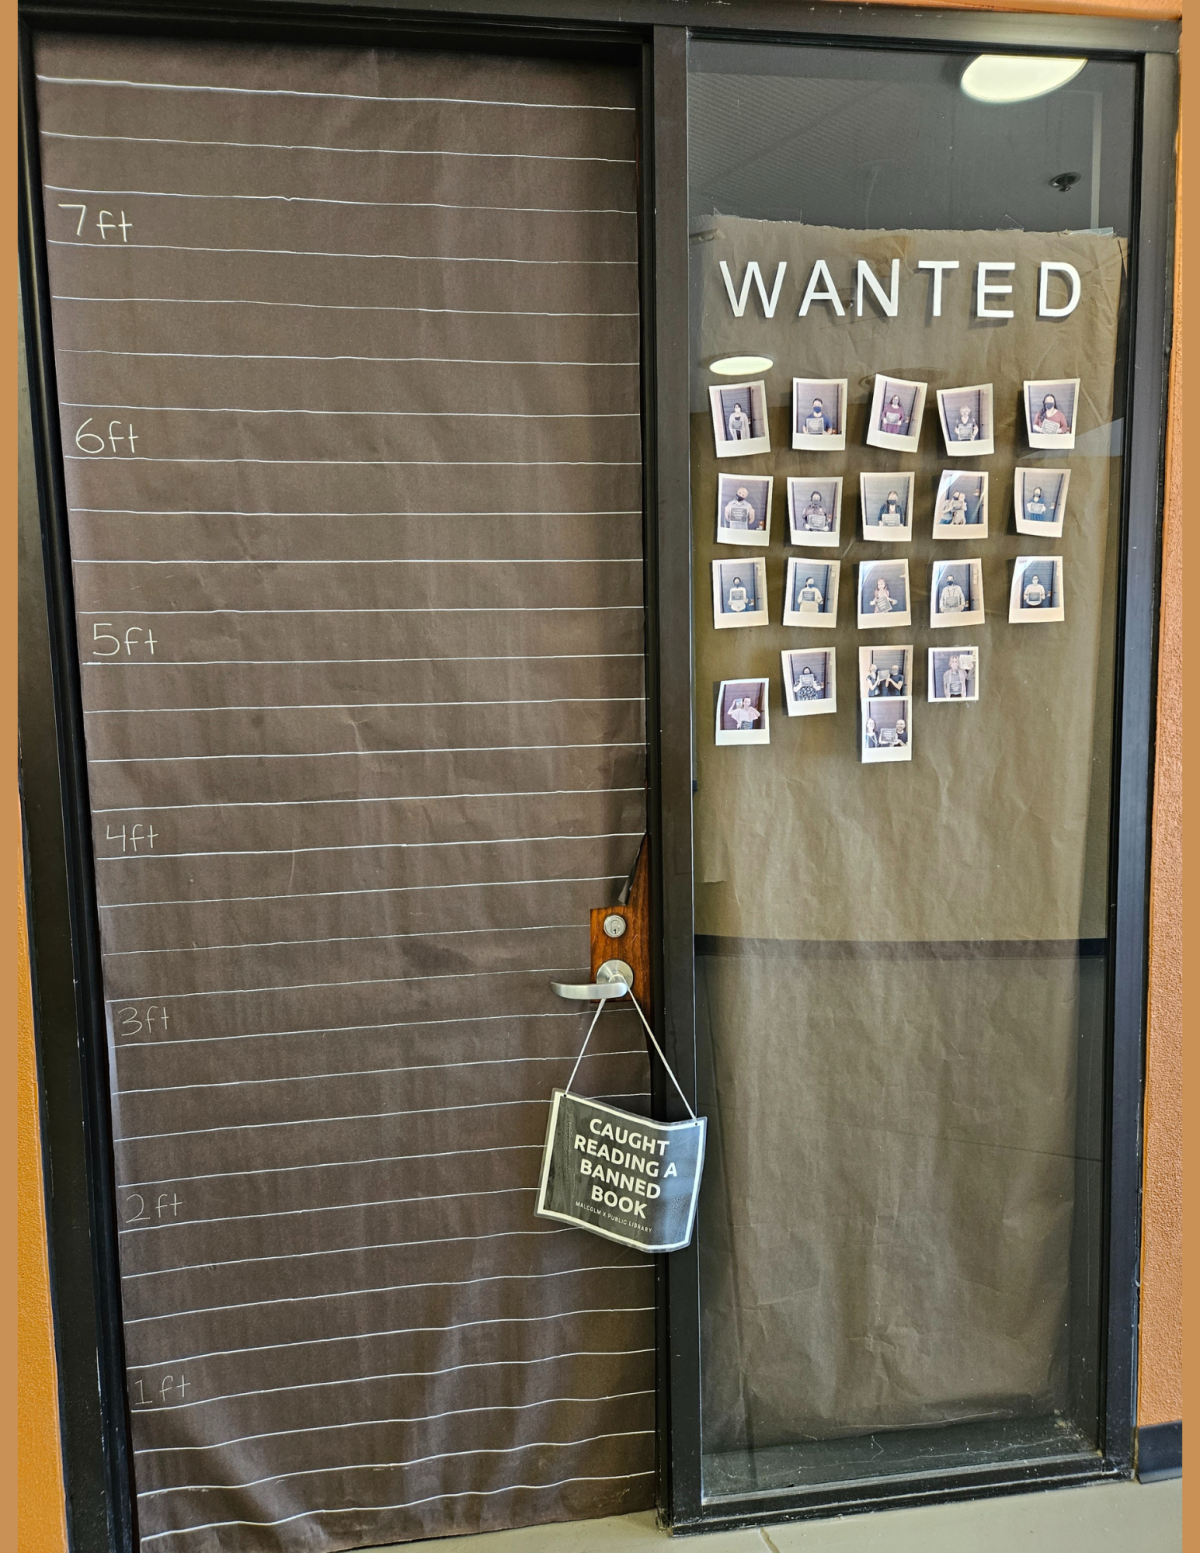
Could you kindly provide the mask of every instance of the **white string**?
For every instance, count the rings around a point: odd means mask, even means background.
[[[637,1011],[645,1029],[648,1037],[653,1046],[693,1121],[697,1120],[696,1114],[692,1108],[651,1028],[641,1007],[630,988],[628,994],[630,1000]]]
[[[627,987],[627,995],[637,1012],[646,1031],[647,1036],[684,1104],[693,1122],[697,1120],[696,1114],[689,1102],[650,1026],[642,1009],[631,988]],[[571,1087],[597,1022],[609,999],[602,999],[599,1003],[588,1030],[573,1069],[565,1087],[565,1093],[570,1093]]]
[[[597,1022],[604,1009],[607,999],[600,999],[576,1061],[565,1087],[565,1093],[569,1093],[573,1082]]]

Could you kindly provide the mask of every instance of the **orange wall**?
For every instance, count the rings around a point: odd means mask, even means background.
[[[1171,433],[1165,522],[1151,916],[1151,956],[1145,1154],[1145,1183],[1139,1423],[1148,1424],[1182,1418],[1182,1118],[1181,1095],[1183,1026],[1182,735],[1182,266],[1176,268],[1176,333],[1172,369]],[[18,1393],[19,1547],[22,1553],[65,1553],[66,1542],[57,1410],[57,1383],[51,1327],[23,881],[19,875],[18,1151],[19,1275]],[[1183,13],[1177,0],[1006,0],[877,0],[881,3],[956,4],[973,9],[1176,17]]]
[[[18,1081],[18,1525],[17,1546],[21,1553],[66,1553],[66,1533],[57,1405],[57,1382],[50,1302],[35,1054],[24,893],[23,837],[18,813],[17,897],[18,943],[17,1077]]]
[[[1151,894],[1150,989],[1145,1116],[1142,1284],[1138,1423],[1153,1424],[1182,1418],[1183,1270],[1182,1183],[1183,1118],[1182,1095],[1183,1045],[1183,556],[1182,552],[1183,428],[1182,390],[1183,330],[1182,197],[1180,192],[1175,299],[1175,329],[1163,547],[1163,580],[1160,631],[1157,744]]]

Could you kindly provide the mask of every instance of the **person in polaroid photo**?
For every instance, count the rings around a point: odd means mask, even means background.
[[[982,565],[978,559],[956,562],[934,562],[930,603],[930,625],[935,628],[983,622],[984,616]]]
[[[901,662],[894,662],[881,673],[877,681],[876,694],[882,697],[897,696],[902,696],[906,694],[907,682]]]
[[[842,482],[841,476],[817,480],[794,477],[788,479],[788,504],[791,543],[796,545],[835,546],[839,541]]]
[[[847,380],[814,380],[793,378],[793,413],[792,448],[816,451],[839,451],[845,448],[845,429],[844,420]]]
[[[838,567],[836,562],[815,562],[810,559],[793,557],[789,558],[785,584],[783,625],[832,628],[836,623]]]
[[[1017,532],[1048,537],[1060,537],[1062,533],[1070,471],[1063,469],[1042,469],[1018,468],[1015,473],[1014,488],[1014,512]]]
[[[947,453],[951,456],[982,456],[994,453],[993,387],[990,383],[968,387],[937,391],[939,415]]]
[[[859,649],[859,662],[863,697],[868,700],[906,697],[909,693],[909,669],[912,653],[912,646],[896,646],[876,649],[864,647]]]
[[[716,745],[751,744],[769,744],[769,730],[768,681],[763,678],[740,681],[723,681],[719,684],[717,698],[715,739]]]
[[[803,716],[836,711],[836,656],[834,650],[784,650],[781,655],[785,700],[789,716]]]
[[[915,451],[918,444],[928,384],[876,375],[866,440],[868,444],[895,451]]]
[[[1024,395],[1029,443],[1032,448],[1059,448],[1070,449],[1074,447],[1076,415],[1079,393],[1079,379],[1058,380],[1025,380]]]
[[[765,561],[760,558],[743,557],[733,560],[712,562],[714,626],[718,629],[764,625],[768,623]]]
[[[907,561],[889,561],[878,563],[860,562],[858,581],[858,628],[863,629],[888,626],[904,626],[911,623],[911,610],[908,565]]]
[[[766,547],[769,542],[771,497],[773,477],[720,475],[718,481],[718,508],[717,539],[719,543]]]
[[[908,698],[894,701],[865,701],[861,702],[862,712],[861,757],[864,763],[890,762],[911,760],[910,714],[911,702]]]
[[[1063,560],[1061,556],[1018,557],[1015,563],[1010,598],[1009,623],[1060,622],[1064,620],[1063,578]]]
[[[928,701],[933,702],[972,702],[978,700],[978,649],[974,647],[954,647],[945,649],[929,648],[928,665]]]
[[[935,505],[933,536],[937,539],[975,539],[987,537],[988,474],[984,472],[967,473],[945,470],[941,473]]]
[[[738,457],[770,452],[770,444],[766,404],[765,382],[760,380],[735,385],[711,387],[709,391],[717,458]]]
[[[860,505],[864,539],[885,542],[906,542],[912,539],[912,503],[914,476],[910,471],[890,474],[861,474],[860,479]]]

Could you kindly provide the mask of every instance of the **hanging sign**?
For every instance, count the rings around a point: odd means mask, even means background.
[[[569,1223],[619,1243],[647,1251],[671,1252],[689,1244],[692,1235],[703,1163],[706,1123],[704,1117],[663,1124],[557,1088],[553,1092],[535,1214]]]

